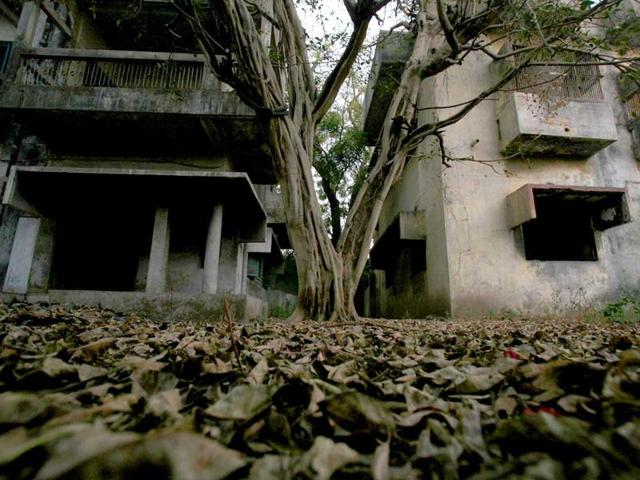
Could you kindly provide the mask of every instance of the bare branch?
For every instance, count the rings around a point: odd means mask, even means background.
[[[443,29],[444,34],[447,41],[451,49],[451,57],[455,57],[460,50],[460,46],[458,41],[456,37],[455,31],[445,11],[444,12],[443,0],[437,0],[437,10],[438,18]]]
[[[345,5],[354,23],[354,28],[346,48],[337,64],[328,77],[316,101],[313,115],[316,123],[325,115],[333,103],[344,81],[347,77],[360,51],[366,37],[368,26],[372,17],[391,0],[377,0],[371,3],[368,8],[359,8],[364,4],[355,2],[352,0],[345,0]]]

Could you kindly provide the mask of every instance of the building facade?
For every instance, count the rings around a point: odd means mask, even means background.
[[[236,318],[254,319],[269,313],[269,299],[290,300],[285,294],[269,291],[268,280],[282,260],[281,249],[287,247],[284,214],[268,151],[253,112],[228,86],[218,81],[207,67],[185,22],[167,1],[78,0],[73,2],[36,1],[14,2],[2,0],[0,4],[0,37],[2,76],[0,91],[0,134],[4,135],[0,157],[3,194],[0,234],[0,271],[3,295],[7,298],[99,305],[120,310],[136,310],[161,318],[220,318],[225,296]],[[265,41],[273,41],[274,32],[265,35]]]
[[[640,292],[640,92],[635,84],[622,80],[614,68],[588,65],[568,67],[565,59],[525,69],[510,85],[485,100],[460,121],[444,130],[444,150],[450,161],[444,166],[438,146],[427,139],[411,157],[401,180],[393,187],[381,215],[371,256],[373,275],[373,314],[389,317],[422,317],[429,314],[474,315],[506,312],[540,315],[609,302]],[[494,61],[488,56],[478,52],[434,78],[423,81],[419,103],[421,124],[448,117],[456,108],[435,109],[468,101],[498,81],[509,60]],[[365,130],[372,144],[377,136],[396,81],[411,48],[411,38],[394,33],[378,46],[365,103]],[[637,3],[628,1],[626,15],[639,15]],[[506,50],[510,46],[505,42],[495,48]]]

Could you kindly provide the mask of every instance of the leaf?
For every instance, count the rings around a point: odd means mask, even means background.
[[[205,410],[206,414],[212,417],[223,419],[238,420],[250,420],[269,406],[271,398],[270,393],[270,388],[264,385],[240,385],[233,388],[229,393]]]
[[[357,462],[360,458],[360,454],[343,443],[335,443],[331,439],[320,436],[315,438],[313,445],[309,451],[305,453],[299,466],[295,470],[300,470],[301,466],[310,465],[312,469],[316,474],[314,478],[318,480],[329,480],[333,474],[342,467],[350,463]]]
[[[488,391],[503,381],[505,377],[502,374],[495,372],[490,373],[476,374],[470,374],[462,381],[454,386],[454,391],[457,393],[461,393],[468,394]]]
[[[474,409],[468,409],[462,416],[461,422],[462,428],[462,436],[464,444],[471,450],[478,454],[485,462],[490,459],[484,439],[482,431],[480,412]]]
[[[58,478],[65,475],[78,466],[90,459],[105,453],[115,447],[135,441],[139,435],[132,433],[113,433],[97,426],[83,429],[68,437],[57,442],[52,450],[49,458],[36,475],[35,480],[45,480]]]
[[[265,358],[261,358],[248,375],[247,379],[248,383],[258,385],[263,383],[267,374],[269,370],[268,362]]]
[[[118,478],[133,478],[138,476],[140,472],[153,472],[160,477],[181,480],[221,480],[248,463],[241,453],[226,448],[214,441],[193,433],[171,432],[140,438],[131,434],[98,434],[85,445],[78,443],[68,443],[63,450],[58,450],[52,459],[43,466],[36,476],[36,480],[54,479],[63,476],[91,480]],[[74,444],[77,450],[73,450]]]
[[[296,462],[292,457],[285,455],[280,456],[276,455],[266,455],[255,461],[249,473],[249,480],[279,480],[287,478],[290,478]]]
[[[372,476],[374,480],[387,480],[390,478],[389,469],[390,445],[386,442],[379,445],[375,450],[371,464]]]
[[[40,417],[46,415],[51,409],[50,405],[40,397],[34,394],[18,392],[6,392],[0,394],[0,424],[5,424],[20,425],[27,424]]]
[[[166,415],[175,418],[180,417],[179,411],[182,407],[181,395],[178,389],[169,390],[160,392],[154,394],[149,398],[147,406],[149,411],[153,414],[160,417]]]
[[[393,431],[395,426],[394,418],[382,403],[366,395],[356,392],[346,392],[331,397],[326,401],[325,406],[328,415],[336,421],[339,425],[348,430],[355,430],[376,432],[385,435]]]
[[[44,361],[42,365],[41,370],[48,376],[52,378],[56,378],[62,376],[73,375],[77,373],[76,367],[69,364],[60,359],[53,357],[47,357]]]

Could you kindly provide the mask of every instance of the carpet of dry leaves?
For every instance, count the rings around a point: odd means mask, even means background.
[[[213,324],[161,323],[98,309],[17,304],[0,306],[0,479],[81,479],[170,478],[181,479],[327,479],[498,478],[559,479],[640,478],[640,326],[571,319],[550,321],[519,319],[460,321],[449,320],[393,321],[374,320],[349,325],[289,324],[279,321],[241,325],[222,322]]]

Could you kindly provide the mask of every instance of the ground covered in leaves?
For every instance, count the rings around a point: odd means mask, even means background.
[[[0,306],[0,478],[66,478],[287,479],[533,478],[538,479],[587,478],[640,478],[640,328],[636,325],[576,320],[374,321],[345,325],[267,323],[240,325],[218,324],[154,323],[134,316],[93,309],[15,304]]]

